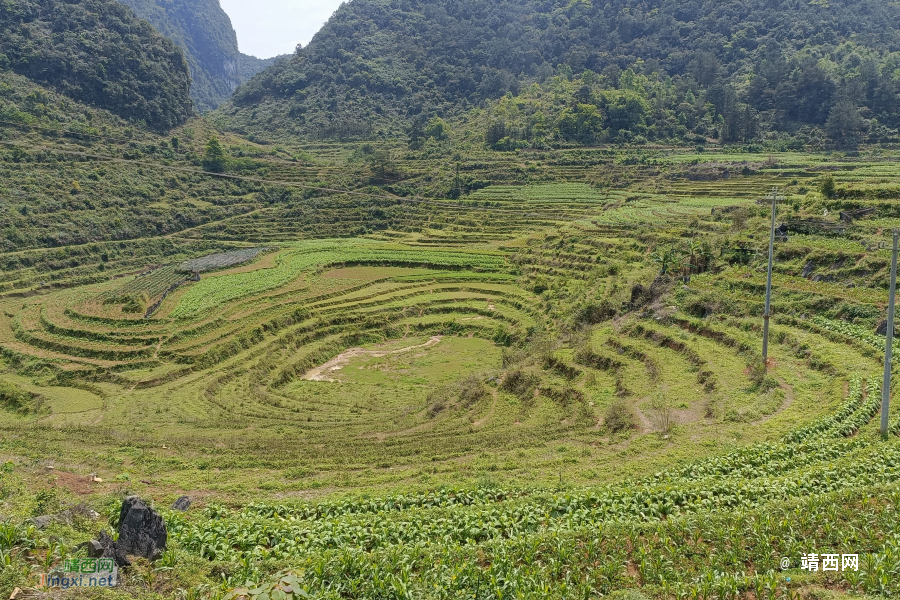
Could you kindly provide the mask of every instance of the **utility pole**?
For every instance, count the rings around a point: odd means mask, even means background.
[[[764,318],[763,342],[762,356],[765,367],[767,368],[769,327],[771,312],[771,295],[775,232],[776,214],[778,195],[778,187],[772,189],[771,226],[768,263],[767,281]]]
[[[460,171],[460,165],[457,161],[456,168],[456,181],[457,197],[461,197]]]
[[[885,355],[881,415],[881,435],[885,438],[888,434],[889,406],[892,368],[891,370],[894,325],[896,283],[898,254],[898,239],[900,239],[900,230],[894,228],[893,235],[893,248],[890,283]]]

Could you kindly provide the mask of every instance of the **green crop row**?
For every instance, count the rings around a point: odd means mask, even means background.
[[[471,253],[456,251],[433,251],[399,247],[386,244],[374,243],[370,240],[319,240],[300,245],[297,249],[282,253],[278,258],[276,268],[208,278],[191,287],[184,295],[179,304],[170,316],[174,318],[187,318],[238,299],[277,288],[296,278],[302,273],[333,265],[372,264],[394,264],[458,270],[471,270],[498,271],[504,269],[504,258],[500,255]]]

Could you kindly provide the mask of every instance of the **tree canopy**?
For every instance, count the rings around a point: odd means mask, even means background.
[[[133,121],[141,121],[154,130],[166,130],[182,123],[194,112],[189,94],[190,74],[182,52],[172,42],[161,35],[147,22],[137,19],[129,8],[113,0],[4,0],[0,5],[0,68],[10,69],[37,82],[48,85],[75,100],[107,109],[115,114]]]
[[[677,110],[677,105],[712,106],[715,132],[726,140],[744,140],[761,130],[794,132],[803,127],[824,127],[839,96],[849,98],[865,117],[888,127],[900,126],[896,109],[900,63],[899,13],[885,0],[810,2],[803,0],[755,0],[722,2],[715,0],[612,0],[608,2],[533,0],[482,2],[474,0],[356,0],[344,4],[316,37],[289,60],[269,68],[238,89],[232,101],[220,113],[226,126],[245,133],[347,138],[399,132],[416,118],[451,117],[558,75],[570,79],[587,70],[604,80],[608,87],[627,90],[630,82],[618,80],[626,72],[672,82],[681,96],[674,106],[681,120],[697,119],[697,110]],[[605,119],[625,119],[619,130],[637,132],[641,126],[634,97],[618,96],[599,108]],[[576,126],[570,136],[588,140],[590,127]]]

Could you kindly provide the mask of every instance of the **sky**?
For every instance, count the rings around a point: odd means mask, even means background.
[[[229,16],[237,34],[240,52],[262,58],[267,58],[282,54],[292,53],[298,43],[307,44],[315,34],[341,4],[343,0],[220,0],[220,4]]]

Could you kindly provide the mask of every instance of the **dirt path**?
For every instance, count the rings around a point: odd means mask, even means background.
[[[495,390],[493,390],[492,395],[492,403],[490,408],[485,416],[478,420],[473,422],[473,427],[479,427],[486,423],[494,415],[498,400],[498,392]]]
[[[371,357],[375,358],[404,353],[412,350],[434,346],[442,341],[443,336],[432,336],[426,343],[402,348],[394,350],[368,350],[361,348],[352,348],[347,350],[320,366],[314,368],[307,372],[301,379],[311,381],[326,381],[331,382],[336,381],[329,376],[345,367],[352,359],[359,357]]]
[[[780,387],[785,392],[785,398],[780,407],[773,413],[753,422],[756,427],[769,421],[782,413],[792,405],[795,399],[794,388],[783,380],[779,379]]]

